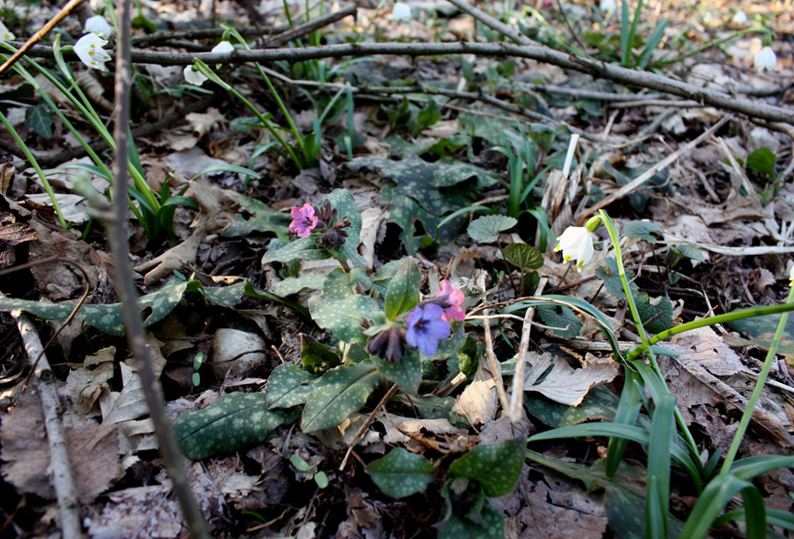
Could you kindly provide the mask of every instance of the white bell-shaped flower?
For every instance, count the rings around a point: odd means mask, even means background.
[[[84,28],[85,32],[89,32],[97,34],[104,38],[110,37],[113,31],[112,27],[102,15],[96,15],[86,19]]]
[[[395,2],[392,13],[392,19],[396,22],[407,22],[411,20],[412,16],[411,9],[409,5],[403,2]]]
[[[211,52],[216,53],[224,53],[233,51],[234,49],[233,45],[228,41],[222,41],[213,48]]]
[[[592,234],[584,227],[568,227],[558,239],[558,243],[554,250],[557,251],[562,251],[564,262],[568,262],[572,259],[577,260],[577,269],[580,269],[592,259],[594,252]]]
[[[110,55],[102,47],[107,44],[107,41],[97,34],[93,33],[88,33],[79,39],[74,46],[74,50],[82,62],[90,68],[104,70],[105,68],[105,62],[111,59]]]
[[[208,79],[204,74],[197,70],[195,70],[193,65],[187,65],[183,71],[186,82],[193,85],[200,86]]]
[[[7,41],[7,40],[11,40],[15,39],[15,35],[11,32],[8,29],[3,23],[4,22],[0,21],[0,43]]]
[[[776,54],[770,46],[764,46],[754,57],[754,67],[758,70],[762,70],[768,68],[774,68],[777,60]]]
[[[614,11],[618,8],[615,0],[600,0],[599,7],[602,12],[607,12]]]
[[[734,15],[732,20],[734,24],[739,25],[745,25],[748,21],[748,15],[742,10],[738,10]]]
[[[790,270],[790,286],[794,287],[794,266],[793,264]]]

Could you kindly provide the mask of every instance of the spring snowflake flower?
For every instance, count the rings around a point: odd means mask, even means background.
[[[0,22],[0,43],[4,42],[8,40],[12,40],[15,39],[15,35],[12,32],[11,33],[1,20]]]
[[[100,15],[96,15],[86,19],[84,28],[85,32],[88,32],[97,34],[104,38],[109,38],[113,31],[112,26],[107,22],[103,16]]]
[[[614,11],[617,9],[617,5],[615,1],[616,0],[601,0],[599,6],[600,10],[604,12],[610,11]]]
[[[407,22],[411,20],[412,16],[411,9],[409,5],[403,2],[396,2],[393,8],[392,17],[395,22]]]
[[[436,353],[440,341],[446,339],[451,334],[450,324],[442,318],[445,310],[439,305],[429,303],[418,306],[412,311],[407,320],[408,328],[406,335],[406,339],[409,344],[417,348],[426,355],[432,355]]]
[[[732,20],[734,24],[739,25],[745,25],[748,21],[748,17],[746,13],[742,10],[738,10],[735,14]]]
[[[452,287],[448,280],[444,279],[441,284],[442,288],[436,293],[436,297],[442,296],[446,296],[446,301],[450,306],[444,309],[442,320],[449,322],[452,320],[463,321],[465,317],[465,311],[461,306],[465,299],[464,293],[460,290]]]
[[[318,218],[315,214],[314,207],[310,204],[306,203],[301,207],[294,207],[290,212],[290,214],[293,219],[288,228],[290,232],[297,234],[301,238],[309,236],[318,223]]]
[[[183,71],[184,77],[187,83],[197,86],[201,86],[207,79],[205,75],[199,71],[195,69],[193,65],[187,65]]]
[[[580,269],[591,260],[594,252],[593,243],[591,234],[586,227],[568,227],[558,239],[558,243],[554,250],[563,252],[563,258],[565,263],[572,259],[577,260],[577,269]]]
[[[790,272],[790,286],[794,287],[794,265],[792,265]]]
[[[754,65],[755,69],[760,70],[767,68],[774,68],[777,60],[776,54],[770,46],[764,46],[754,57]]]
[[[90,68],[104,70],[105,68],[105,62],[111,60],[110,56],[102,47],[107,44],[107,41],[97,34],[93,33],[89,33],[80,38],[74,45],[74,50],[82,62]]]

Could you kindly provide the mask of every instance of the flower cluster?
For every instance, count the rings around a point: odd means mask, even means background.
[[[183,74],[187,83],[197,86],[201,86],[208,78],[202,73],[196,70],[195,65],[188,65],[183,69]],[[211,52],[216,53],[225,53],[233,51],[234,47],[229,41],[223,40],[214,47],[212,48]]]
[[[351,221],[346,217],[338,219],[338,209],[332,206],[327,199],[318,207],[307,203],[300,207],[291,208],[290,214],[293,219],[289,226],[289,231],[301,238],[308,237],[314,232],[323,232],[315,240],[317,247],[323,249],[333,248],[343,245],[349,235],[345,229],[351,225]]]
[[[432,298],[421,303],[410,312],[405,319],[406,330],[394,324],[389,325],[371,338],[366,349],[370,354],[379,356],[392,363],[397,361],[403,356],[406,343],[426,355],[431,356],[437,352],[440,341],[448,338],[451,333],[451,320],[462,321],[465,316],[465,312],[461,306],[465,298],[462,291],[452,287],[448,280],[444,280],[440,291]]]
[[[113,30],[110,24],[100,14],[87,19],[85,23],[84,29],[87,33],[80,38],[74,45],[74,51],[82,62],[89,68],[103,70],[105,69],[105,63],[111,59],[109,54],[102,48],[108,43],[107,38],[109,38]]]

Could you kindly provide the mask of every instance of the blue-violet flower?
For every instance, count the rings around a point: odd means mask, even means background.
[[[409,344],[417,348],[426,355],[432,355],[436,353],[440,341],[445,339],[450,336],[451,331],[449,322],[443,320],[444,310],[441,306],[431,303],[417,306],[410,314],[407,320],[408,329],[406,333],[406,339]]]

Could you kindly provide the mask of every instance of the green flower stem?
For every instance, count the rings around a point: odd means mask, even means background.
[[[619,244],[620,239],[614,223],[604,210],[598,210],[614,246],[619,274],[631,313],[636,325],[643,344],[640,350],[646,350],[651,367],[659,378],[666,392],[670,392],[651,347],[653,343],[648,337],[634,300],[628,280],[626,276],[622,260],[622,256]],[[674,414],[680,429],[688,445],[695,462],[700,463],[699,452],[695,441],[678,407],[676,405]]]
[[[52,203],[60,224],[65,230],[70,228],[63,215],[53,190],[46,176],[28,147],[4,115],[0,111],[0,123],[2,123],[15,140],[38,175]]]
[[[664,331],[649,339],[651,345],[679,334],[702,327],[714,325],[759,316],[787,313],[794,310],[794,304],[786,303],[777,305],[756,307],[730,312],[689,322]],[[642,348],[638,347],[630,351],[626,357],[626,362],[634,359],[642,352]]]
[[[203,61],[196,59],[194,64],[198,70],[210,80],[235,96],[257,117],[285,150],[298,168],[303,168],[301,159],[295,153],[293,149],[278,132],[270,121],[249,101],[230,85],[224,81],[211,69]]]
[[[254,62],[259,72],[269,89],[279,108],[285,117],[294,136],[298,145],[302,148],[304,147],[304,142],[289,112],[279,94],[267,75],[259,62]],[[251,50],[244,37],[234,28],[225,24],[220,25],[229,31],[246,50]]]
[[[770,371],[777,352],[788,317],[788,312],[783,312],[777,327],[772,343],[768,352],[752,393],[741,419],[720,471],[720,475],[725,475],[729,473],[733,462],[738,452],[739,447],[749,424],[754,410],[760,398],[766,380]],[[785,305],[794,306],[794,287],[791,288]]]

